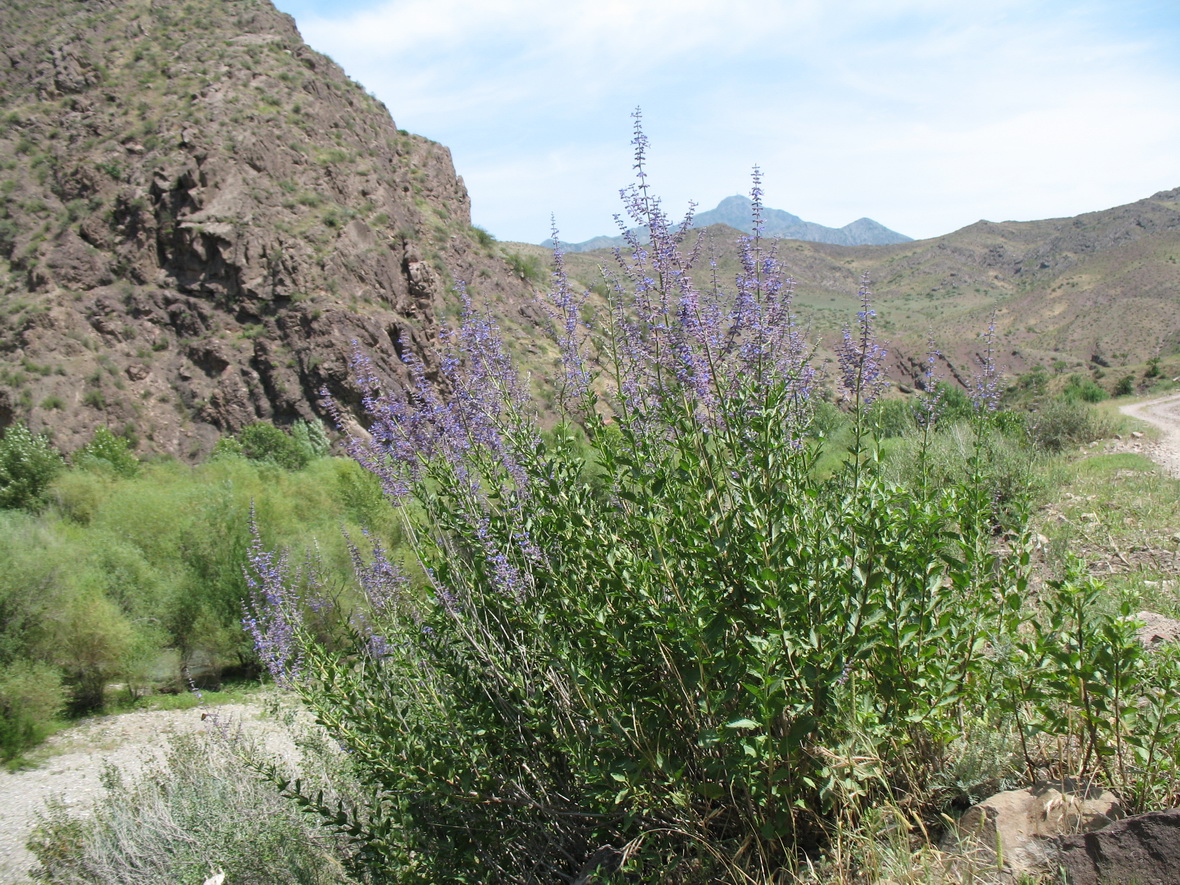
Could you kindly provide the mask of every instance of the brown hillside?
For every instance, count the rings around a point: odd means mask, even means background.
[[[397,130],[386,109],[326,58],[304,45],[292,21],[263,0],[87,0],[12,0],[0,5],[0,353],[0,428],[18,419],[50,432],[67,451],[83,443],[99,423],[137,437],[143,450],[195,457],[207,451],[220,434],[262,418],[282,423],[315,415],[320,387],[345,394],[348,356],[355,338],[390,381],[405,381],[410,352],[432,365],[439,329],[454,312],[453,280],[471,280],[475,295],[495,303],[527,303],[532,295],[491,244],[470,227],[468,195],[445,147]],[[511,318],[529,329],[538,318],[528,307]]]
[[[779,256],[796,281],[799,313],[819,337],[831,344],[842,326],[855,315],[860,277],[867,272],[879,314],[881,335],[892,342],[894,371],[900,380],[920,372],[929,334],[949,359],[951,372],[967,381],[974,371],[980,336],[994,311],[1002,346],[1000,361],[1009,373],[1021,372],[1035,365],[1133,364],[1180,348],[1180,192],[1177,188],[1128,205],[1071,218],[1030,222],[978,223],[942,237],[893,245],[846,247],[791,240],[779,242]],[[732,280],[737,268],[735,230],[718,226],[705,231],[707,253],[713,248],[722,280]],[[570,254],[566,259],[579,278],[593,284],[598,264],[612,261],[608,252]],[[697,283],[708,286],[711,271],[702,265]]]

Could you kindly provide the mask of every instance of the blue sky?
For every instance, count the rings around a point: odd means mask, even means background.
[[[914,238],[941,235],[984,218],[994,221],[1061,217],[1123,204],[1180,185],[1180,3],[1175,0],[758,0],[277,0],[312,47],[331,56],[389,108],[398,126],[447,144],[472,196],[474,221],[502,240],[538,242],[548,235],[551,214],[567,243],[614,232],[619,188],[631,182],[631,111],[639,105],[650,137],[649,179],[673,216],[694,200],[705,210],[727,195],[748,192],[750,168],[762,167],[766,204],[833,227],[867,216]]]

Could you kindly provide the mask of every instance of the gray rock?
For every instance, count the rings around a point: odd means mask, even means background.
[[[1070,885],[1176,885],[1180,880],[1180,808],[1141,815],[1113,823],[1099,831],[1064,837],[1055,840],[1054,847],[1061,880]]]
[[[1062,783],[1041,783],[1029,788],[998,793],[969,809],[942,841],[940,849],[948,854],[958,855],[970,865],[982,869],[999,869],[1010,879],[1024,874],[1037,875],[1049,869],[1054,859],[1052,839],[1063,835],[1100,829],[1123,815],[1114,793],[1067,781]]]

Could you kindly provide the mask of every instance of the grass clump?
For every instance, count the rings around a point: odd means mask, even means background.
[[[29,843],[39,863],[35,880],[56,885],[102,882],[111,885],[171,885],[178,882],[202,882],[217,870],[235,885],[271,885],[278,882],[305,885],[344,885],[352,881],[341,863],[337,844],[252,772],[258,752],[239,736],[234,739],[215,733],[174,738],[165,758],[148,764],[143,773],[128,779],[110,766],[101,774],[104,792],[89,815],[81,818],[58,803],[50,806]]]
[[[1059,453],[1070,447],[1081,445],[1114,435],[1115,427],[1110,419],[1089,406],[1086,402],[1075,399],[1053,399],[1046,403],[1040,411],[1032,415],[1027,423],[1028,433],[1034,445],[1048,453]]]

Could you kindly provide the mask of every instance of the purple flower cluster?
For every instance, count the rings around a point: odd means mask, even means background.
[[[840,386],[859,409],[867,409],[880,394],[886,383],[884,368],[887,351],[877,342],[873,328],[876,314],[871,305],[871,292],[868,287],[867,273],[863,278],[858,294],[861,302],[861,308],[858,312],[855,331],[846,326],[843,331],[843,341],[836,349],[840,368]]]
[[[566,274],[564,254],[561,247],[555,222],[552,226],[553,255],[552,290],[549,297],[550,307],[550,318],[555,322],[564,375],[560,398],[562,409],[570,410],[581,405],[588,394],[593,375],[588,368],[585,348],[588,336],[582,325],[582,313],[587,301],[588,294],[584,291],[579,294],[575,293]]]
[[[724,288],[714,263],[711,284],[703,289],[692,278],[704,245],[703,233],[690,238],[693,206],[680,224],[673,225],[648,189],[645,165],[648,144],[637,111],[634,143],[637,183],[621,191],[626,215],[616,217],[628,245],[615,251],[615,267],[608,274],[611,328],[605,361],[617,395],[616,412],[637,431],[667,432],[667,422],[660,420],[665,406],[687,407],[703,430],[720,429],[742,421],[738,412],[751,406],[741,392],[786,385],[802,417],[816,377],[808,361],[810,352],[796,325],[792,309],[793,283],[780,266],[775,249],[762,241],[762,176],[756,167],[753,174],[753,233],[740,242],[741,267],[731,292]],[[559,288],[554,300],[564,298]]]
[[[995,362],[996,317],[993,312],[987,331],[982,334],[983,348],[977,355],[979,366],[975,374],[971,391],[973,404],[977,413],[993,413],[998,409],[1000,397],[1000,375]]]
[[[245,607],[243,625],[253,640],[256,651],[261,661],[279,685],[289,686],[298,682],[302,676],[305,654],[302,638],[305,612],[309,605],[322,606],[322,599],[310,590],[318,590],[318,574],[312,566],[301,573],[292,568],[286,552],[279,553],[266,549],[262,543],[252,507],[251,514],[252,539],[249,550],[246,577],[249,594]]]
[[[918,425],[922,430],[930,430],[936,425],[943,412],[943,391],[937,371],[937,361],[942,355],[933,340],[929,340],[925,368],[920,386],[922,393],[915,404],[915,418]]]

